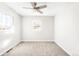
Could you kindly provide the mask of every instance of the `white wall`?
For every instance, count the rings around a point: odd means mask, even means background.
[[[23,41],[53,41],[54,39],[54,17],[50,16],[25,16],[27,17],[23,17],[22,21],[23,19]],[[36,32],[35,33],[32,29],[32,21],[34,20],[40,20],[41,22],[41,30]]]
[[[0,12],[3,13],[10,15],[14,17],[15,33],[13,35],[6,39],[1,39],[0,37],[0,54],[1,54],[7,50],[5,49],[8,49],[12,47],[18,43],[20,41],[21,35],[23,35],[22,37],[23,41],[32,41],[30,40],[35,41],[33,40],[37,41],[41,41],[39,40],[44,41],[50,41],[54,40],[54,27],[55,29],[55,42],[59,45],[67,52],[71,55],[79,55],[79,45],[78,47],[79,43],[79,35],[78,37],[79,33],[79,4],[62,5],[62,4],[55,7],[57,7],[56,11],[57,11],[55,18],[55,27],[54,24],[54,17],[44,16],[45,17],[40,16],[36,17],[38,16],[35,16],[31,17],[33,16],[23,17],[22,21],[23,19],[23,25],[22,23],[23,27],[23,33],[19,32],[21,31],[20,27],[21,29],[20,25],[21,27],[20,23],[21,24],[19,20],[21,19],[16,13],[6,6],[2,4],[4,3],[0,3]],[[39,18],[42,22],[42,30],[39,32],[33,32],[32,29],[32,20],[35,20],[33,19],[39,20]],[[10,43],[9,41],[10,39]],[[9,46],[8,44],[9,42]]]
[[[55,42],[59,45],[67,52],[71,55],[79,55],[79,45],[78,47],[79,43],[79,4],[72,4],[68,5],[63,5],[57,6],[57,13],[55,17]]]
[[[5,3],[0,3],[0,13],[12,16],[14,21],[14,27],[15,25],[14,31],[16,31],[12,34],[6,34],[10,36],[4,37],[7,36],[3,34],[3,36],[0,32],[1,36],[0,34],[0,55],[4,53],[4,52],[10,48],[11,48],[17,44],[19,43],[17,42],[20,42],[21,35],[19,34],[21,34],[20,29],[21,29],[20,24],[20,19],[21,19],[19,15],[17,15],[14,11],[9,8],[7,8],[9,7],[3,4]],[[6,18],[6,20],[7,20],[7,19]]]

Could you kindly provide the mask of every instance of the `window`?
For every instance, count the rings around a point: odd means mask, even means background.
[[[41,21],[39,20],[33,20],[32,23],[32,30],[35,31],[41,31]]]
[[[12,16],[7,15],[5,14],[1,14],[0,12],[0,32],[10,33],[14,32],[14,29]]]

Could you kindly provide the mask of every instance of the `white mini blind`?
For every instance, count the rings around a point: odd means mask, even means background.
[[[3,27],[7,28],[12,26],[12,17],[4,14],[0,14],[0,25],[1,27],[0,28]]]
[[[8,32],[13,32],[14,30],[13,21],[12,16],[11,16],[4,14],[0,13],[0,31],[3,31],[1,30]]]

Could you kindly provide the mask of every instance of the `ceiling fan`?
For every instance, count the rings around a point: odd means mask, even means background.
[[[32,8],[24,7],[22,8],[29,9],[33,9],[42,14],[43,13],[40,9],[46,8],[47,6],[48,5],[43,5],[37,6],[37,2],[31,2],[31,4]]]

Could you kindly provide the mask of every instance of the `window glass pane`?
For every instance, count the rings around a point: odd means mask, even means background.
[[[6,33],[10,33],[14,32],[14,28],[12,16],[7,15],[3,14],[0,14],[0,31],[2,31],[2,30]],[[4,29],[6,30],[3,30]]]

